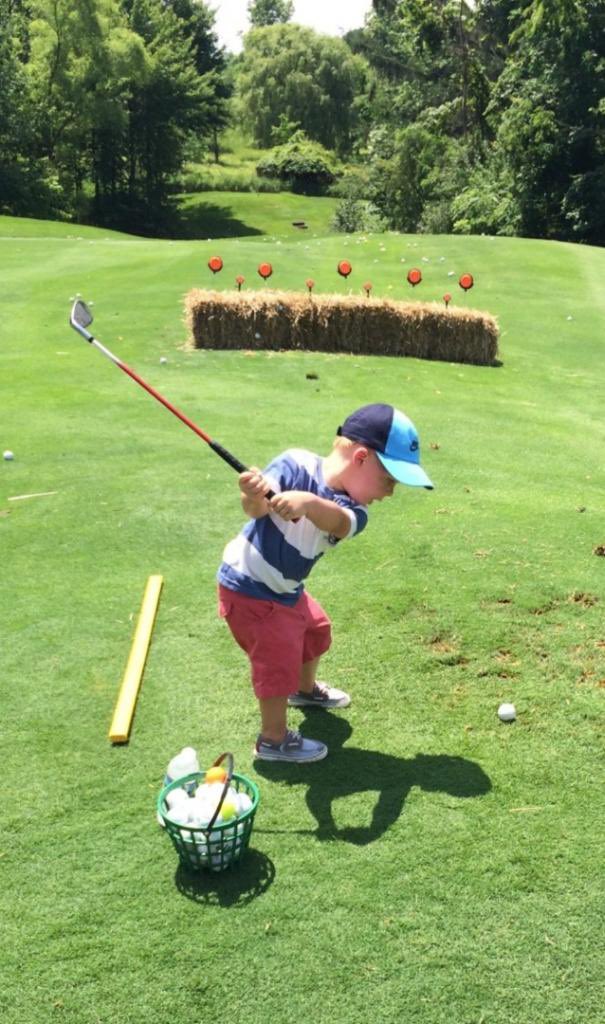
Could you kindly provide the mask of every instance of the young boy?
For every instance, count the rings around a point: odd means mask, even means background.
[[[331,643],[331,622],[321,606],[305,591],[303,581],[326,550],[360,533],[366,527],[369,504],[392,495],[397,482],[432,489],[433,485],[419,463],[419,442],[415,427],[403,413],[386,404],[371,404],[354,411],[338,429],[331,453],[324,458],[303,449],[291,449],[278,456],[263,473],[254,467],[239,476],[243,510],[250,518],[239,535],[226,546],[217,576],[219,587],[219,614],[225,618],[235,639],[249,656],[253,688],[260,704],[261,728],[253,755],[266,761],[311,762],[324,758],[328,751],[326,745],[287,729],[287,706],[346,707],[351,702],[348,694],[315,680],[320,659]]]

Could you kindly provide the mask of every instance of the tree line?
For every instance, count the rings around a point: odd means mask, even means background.
[[[382,226],[407,231],[483,233],[539,237],[602,244],[605,238],[605,0],[379,0],[375,0],[365,26],[336,39],[292,23],[292,0],[249,0],[250,24],[241,55],[226,54],[217,43],[211,5],[195,0],[0,0],[0,211],[42,216],[61,216],[141,230],[159,228],[180,170],[187,159],[218,158],[222,131],[229,124],[242,125],[260,148],[278,147],[264,159],[264,169],[279,166],[280,148],[288,147],[288,166],[311,168],[324,152],[323,184],[340,194],[343,227],[358,227],[369,211]]]
[[[227,123],[229,90],[225,78],[226,60],[212,31],[213,14],[203,3],[187,0],[53,0],[0,0],[0,211],[26,215],[64,217],[142,230],[160,227],[172,176],[179,171],[194,140],[211,142]]]

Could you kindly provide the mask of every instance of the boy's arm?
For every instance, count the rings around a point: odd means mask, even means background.
[[[334,502],[305,491],[287,491],[275,495],[269,502],[270,507],[285,520],[294,520],[304,516],[310,520],[317,528],[339,539],[344,539],[351,531],[351,518],[343,508]]]

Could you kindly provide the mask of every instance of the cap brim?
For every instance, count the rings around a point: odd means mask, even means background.
[[[427,489],[433,489],[434,486],[430,479],[420,465],[416,463],[393,459],[385,456],[377,452],[378,458],[386,469],[398,482],[411,486],[423,487]]]

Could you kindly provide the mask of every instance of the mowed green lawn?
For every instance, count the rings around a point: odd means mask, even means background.
[[[603,460],[604,251],[561,244],[486,238],[282,236],[274,223],[269,237],[208,243],[131,240],[108,232],[0,219],[3,288],[0,348],[0,448],[14,451],[14,462],[0,462],[0,696],[3,758],[0,849],[3,966],[0,1007],[2,1024],[154,1024],[304,1020],[425,1024],[555,1024],[602,1021],[605,641],[605,559],[593,553],[605,540]],[[243,656],[215,615],[214,579],[223,546],[242,523],[235,475],[192,434],[66,326],[75,294],[93,303],[97,336],[243,460],[260,465],[290,444],[328,451],[336,427],[351,409],[370,401],[390,401],[408,412],[420,430],[423,461],[437,488],[431,493],[401,488],[390,501],[372,507],[368,530],[317,565],[310,587],[332,614],[335,640],[322,676],[353,693],[350,710],[292,716],[292,724],[330,744],[330,759],[304,769],[255,768],[250,754],[258,723]],[[449,289],[457,303],[488,310],[501,321],[500,368],[314,353],[188,352],[182,300],[192,286],[230,287],[240,272],[249,287],[263,287],[255,267],[268,258],[276,288],[302,290],[309,275],[319,291],[356,290],[369,278],[376,294],[407,298],[406,269],[418,265],[425,276],[413,298],[438,299]],[[262,791],[250,852],[238,871],[196,880],[178,869],[175,852],[155,823],[154,803],[167,761],[185,744],[195,745],[205,766],[226,748]],[[107,733],[147,577],[154,572],[165,581],[130,744],[112,748]],[[502,700],[516,703],[517,723],[503,726],[495,714]],[[476,289],[464,296],[455,283],[463,270],[475,274]],[[347,256],[354,270],[346,285],[336,275],[336,262]],[[226,269],[212,280],[206,260],[221,254]]]
[[[178,216],[172,233],[175,238],[208,238],[212,239],[269,235],[277,235],[286,238],[329,234],[331,230],[331,221],[340,200],[329,197],[311,197],[289,193],[211,192],[188,193],[177,197]]]

